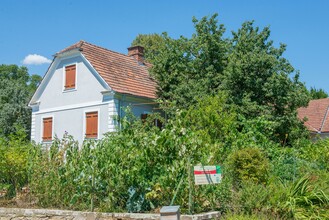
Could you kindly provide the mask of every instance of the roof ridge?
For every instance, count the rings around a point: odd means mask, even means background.
[[[114,51],[107,48],[96,45],[86,41],[84,41],[84,43],[94,46],[98,48],[106,50],[110,52],[125,56],[126,57],[131,57],[127,55],[126,54]]]
[[[309,100],[312,101],[320,101],[329,100],[329,97],[326,98],[316,99]]]
[[[123,93],[152,99],[156,98],[156,80],[150,75],[148,69],[150,68],[147,66],[138,64],[134,58],[126,54],[114,51],[104,47],[93,44],[83,40],[79,41],[61,51],[62,52],[67,52],[73,50],[79,50],[80,54],[83,55],[90,64],[95,71],[99,74],[110,87],[114,91],[119,93]]]
[[[56,56],[58,54],[65,53],[65,52],[73,50],[78,48],[81,49],[81,46],[87,41],[81,40],[77,42],[69,46],[68,46],[61,50],[57,52],[56,52],[54,56]]]

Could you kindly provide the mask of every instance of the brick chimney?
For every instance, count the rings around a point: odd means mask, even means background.
[[[144,47],[140,46],[133,46],[128,48],[128,56],[131,56],[135,58],[139,63],[144,64]]]

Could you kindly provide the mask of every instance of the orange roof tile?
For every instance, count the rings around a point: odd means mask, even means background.
[[[298,117],[302,120],[306,117],[308,120],[304,123],[305,125],[310,131],[322,133],[325,132],[329,132],[329,98],[323,98],[325,99],[311,100],[309,103],[307,107],[303,107],[298,109]]]
[[[119,93],[128,94],[136,96],[145,97],[155,99],[156,97],[156,83],[154,79],[150,76],[148,70],[149,64],[144,65],[139,63],[135,58],[100,47],[89,43],[84,41],[80,41],[64,49],[57,53],[58,54],[66,52],[75,49],[79,49],[86,58],[94,68],[113,90]]]

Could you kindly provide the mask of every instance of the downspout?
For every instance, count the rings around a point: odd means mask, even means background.
[[[126,95],[122,95],[122,97],[123,98],[119,99],[119,122],[120,120],[119,127],[121,130],[122,126],[121,128],[121,123],[122,115],[123,115],[122,112],[122,107],[124,104],[125,99]]]
[[[121,99],[118,99],[118,120],[117,120],[119,124],[118,123],[118,127],[121,131],[121,122],[120,124],[121,118]]]

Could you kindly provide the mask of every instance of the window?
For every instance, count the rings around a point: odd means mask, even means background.
[[[76,88],[76,65],[74,64],[75,65],[70,65],[65,67],[65,86],[64,84],[65,90],[74,89]]]
[[[157,128],[162,129],[163,125],[162,123],[159,119],[155,118],[153,121],[154,126],[159,127]],[[141,119],[144,124],[149,116],[149,114],[144,113],[146,114],[141,114]]]
[[[145,122],[148,116],[148,114],[141,114],[141,119],[143,123]]]
[[[95,112],[90,112],[86,113],[86,135],[85,133],[86,138],[97,138],[98,136],[98,113],[97,111]]]
[[[43,118],[43,135],[42,140],[45,141],[43,142],[52,141],[52,126],[53,118],[51,117],[47,118]]]

